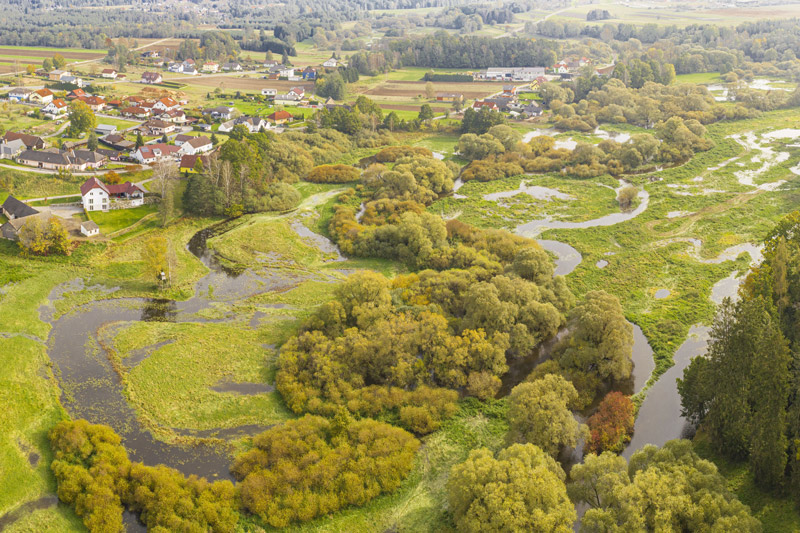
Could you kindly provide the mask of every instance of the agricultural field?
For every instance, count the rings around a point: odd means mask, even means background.
[[[757,6],[746,8],[733,7],[727,8],[713,7],[689,1],[671,3],[667,8],[662,2],[647,1],[628,4],[605,2],[573,7],[559,12],[557,17],[581,21],[586,21],[586,14],[593,9],[607,9],[613,17],[602,22],[638,24],[636,25],[651,23],[684,26],[695,24],[714,24],[724,26],[729,26],[766,18],[790,18],[800,16],[800,3],[787,3],[776,6]]]

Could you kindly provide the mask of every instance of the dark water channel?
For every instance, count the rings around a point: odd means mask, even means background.
[[[126,401],[122,384],[98,338],[98,331],[105,326],[139,321],[200,322],[209,321],[195,315],[200,311],[210,308],[213,302],[235,301],[266,292],[292,288],[309,276],[272,268],[267,264],[258,269],[238,271],[225,266],[207,246],[207,241],[233,227],[228,221],[199,231],[189,241],[187,249],[209,268],[209,273],[196,284],[194,297],[182,302],[162,299],[122,298],[95,301],[75,308],[55,320],[52,302],[61,298],[64,293],[84,288],[81,280],[65,283],[52,291],[49,304],[40,309],[41,319],[53,325],[47,343],[49,356],[53,363],[62,389],[62,403],[72,418],[84,418],[93,423],[109,425],[120,435],[130,458],[151,465],[163,464],[176,469],[186,475],[197,475],[210,479],[232,479],[229,469],[231,461],[226,440],[258,433],[267,428],[254,425],[198,431],[169,428],[185,445],[170,444],[157,440],[139,420],[134,409]],[[259,383],[224,383],[215,384],[214,391],[241,394],[256,394],[269,392],[273,387]],[[15,512],[0,518],[0,530],[31,510],[56,504],[57,498],[46,497],[25,505]],[[160,342],[136,351],[122,363],[126,366],[133,367],[166,343]],[[128,531],[145,531],[135,516],[126,512],[124,518]]]

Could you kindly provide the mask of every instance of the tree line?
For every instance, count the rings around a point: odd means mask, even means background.
[[[800,461],[797,456],[800,433],[798,391],[800,372],[796,359],[799,337],[797,304],[800,300],[798,291],[800,255],[800,212],[794,211],[779,222],[766,238],[763,263],[751,270],[741,288],[739,302],[726,300],[718,312],[711,330],[707,354],[692,361],[679,383],[684,415],[705,432],[718,452],[731,459],[747,461],[758,485],[768,489],[788,491],[796,500],[800,492]]]

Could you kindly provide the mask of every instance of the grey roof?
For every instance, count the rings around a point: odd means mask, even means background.
[[[99,230],[99,226],[93,221],[89,220],[91,221],[86,221],[81,223],[81,228],[90,231]]]
[[[25,143],[20,139],[15,139],[6,143],[0,144],[0,153],[4,154],[8,153],[10,154],[14,154],[18,153],[26,148]]]
[[[103,162],[106,158],[106,156],[102,154],[95,151],[87,150],[73,150],[76,157],[84,161],[91,163],[99,163]]]
[[[39,211],[12,196],[8,196],[2,206],[2,210],[10,214],[15,218],[21,218],[37,214]]]
[[[46,221],[50,219],[51,215],[49,212],[37,212],[36,214],[27,216],[23,218],[18,218],[11,220],[9,220],[7,224],[9,225],[17,232],[28,222],[34,218],[38,218]]]
[[[71,164],[66,153],[60,152],[40,151],[26,150],[20,154],[18,158],[22,160],[46,163],[67,165]]]

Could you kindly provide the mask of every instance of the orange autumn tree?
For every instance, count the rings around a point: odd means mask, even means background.
[[[588,421],[590,436],[587,446],[589,452],[600,453],[604,451],[621,452],[626,443],[630,441],[634,426],[635,407],[630,398],[619,392],[613,391],[606,395],[600,404],[597,411]]]

